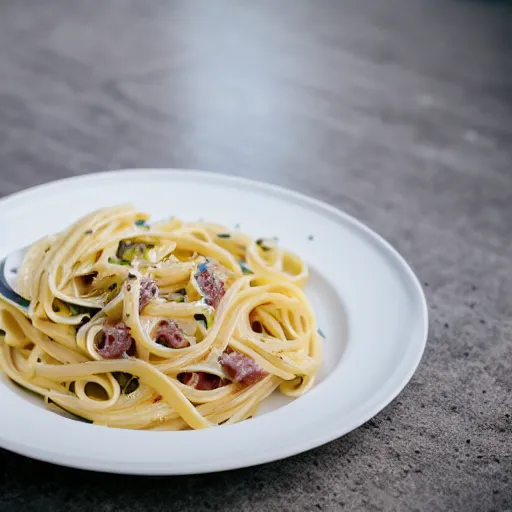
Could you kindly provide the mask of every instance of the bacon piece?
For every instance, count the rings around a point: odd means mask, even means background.
[[[260,367],[253,359],[237,351],[233,351],[229,353],[225,352],[219,357],[219,362],[228,375],[236,382],[240,382],[246,385],[250,385],[257,382],[267,375],[267,372]]]
[[[122,322],[118,322],[117,324],[104,323],[103,328],[104,338],[98,347],[97,352],[105,359],[115,359],[125,357],[129,354],[133,344],[133,340],[130,334],[130,330],[128,326]]]
[[[183,332],[175,320],[164,320],[159,323],[156,331],[156,335],[155,339],[156,343],[163,345],[169,348],[173,348],[177,349],[189,346],[189,341],[184,336]]]
[[[199,267],[201,271],[196,277],[196,280],[205,298],[207,304],[217,308],[226,291],[224,283],[215,273],[207,269],[204,264]]]
[[[140,284],[139,307],[139,312],[141,312],[150,300],[159,296],[159,289],[154,280],[147,277],[143,277]]]
[[[198,390],[212,390],[216,389],[221,386],[221,379],[218,375],[211,374],[204,372],[196,372],[192,373],[183,373],[178,376],[178,379],[184,384],[193,387]]]

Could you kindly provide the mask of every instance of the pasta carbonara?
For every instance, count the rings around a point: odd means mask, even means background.
[[[176,218],[148,225],[149,216],[127,205],[100,209],[82,218],[62,233],[44,238],[30,247],[18,272],[18,293],[30,303],[26,309],[0,296],[0,368],[16,383],[43,396],[46,402],[97,424],[120,428],[169,430],[196,429],[235,423],[253,416],[260,403],[276,389],[288,396],[299,396],[311,387],[321,361],[322,346],[312,308],[302,289],[308,279],[308,267],[299,257],[281,248],[275,239],[257,239],[212,223],[184,223]]]

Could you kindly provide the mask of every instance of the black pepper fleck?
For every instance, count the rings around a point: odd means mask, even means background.
[[[486,322],[484,319],[480,319],[480,323],[483,325],[487,323]]]
[[[472,285],[471,288],[472,291],[476,291],[477,289],[478,288],[474,285]]]
[[[446,322],[444,325],[445,328],[448,328],[449,326],[448,322],[447,324]]]
[[[131,291],[131,285],[127,285],[127,291]]]
[[[427,287],[429,286],[428,282],[424,282],[424,286]]]
[[[308,238],[309,241],[313,241],[314,240],[314,236],[313,235],[309,235]]]
[[[470,444],[471,440],[470,442],[470,439],[467,439],[466,442],[468,444]]]
[[[84,234],[88,235],[93,233],[93,230],[91,229],[87,229],[89,230],[86,230]]]

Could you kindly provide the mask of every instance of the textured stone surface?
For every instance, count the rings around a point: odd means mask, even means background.
[[[443,0],[247,1],[175,2],[160,0],[2,0],[0,7],[0,195],[64,176],[122,167],[191,167],[253,177],[303,191],[352,213],[390,240],[412,264],[425,286],[431,314],[429,342],[421,366],[403,393],[372,421],[343,438],[315,450],[277,463],[228,473],[167,479],[106,476],[55,467],[0,450],[0,510],[90,511],[195,510],[454,510],[469,511],[512,510],[512,163],[512,8],[511,3]]]

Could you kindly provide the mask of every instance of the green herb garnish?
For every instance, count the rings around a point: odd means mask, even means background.
[[[216,237],[220,238],[227,239],[231,237],[231,234],[227,233],[221,233],[216,235],[218,236]]]
[[[246,275],[253,274],[255,273],[248,267],[246,263],[241,260],[239,260],[239,264],[242,270],[243,274],[248,274]]]
[[[121,392],[126,395],[133,393],[139,386],[139,382],[138,378],[128,373],[120,372],[114,372],[113,375],[119,384],[121,388]]]
[[[321,328],[318,328],[317,331],[320,336],[324,339],[327,337],[325,335]]]
[[[108,260],[109,263],[114,264],[120,265],[129,266],[131,265],[129,261],[118,260],[118,259],[111,257],[109,257]]]
[[[57,313],[61,314],[68,317],[80,315],[86,315],[90,318],[92,315],[99,308],[92,308],[74,304],[63,301],[59,299],[54,299],[52,306],[52,310]]]
[[[77,305],[69,303],[66,303],[66,304],[70,310],[73,316],[81,314],[86,314],[91,315],[91,308],[85,307],[86,306]]]
[[[146,221],[142,219],[139,219],[135,221],[135,225],[139,227],[149,227]]]
[[[134,377],[132,377],[132,378],[128,383],[123,389],[122,392],[127,395],[131,394],[132,393],[137,390],[139,386],[139,382],[138,378]]]
[[[203,313],[199,313],[194,315],[195,320],[199,322],[203,322],[205,328],[209,329],[213,324],[214,317],[213,313],[201,314]]]
[[[154,245],[142,243],[143,242],[130,242],[120,241],[118,247],[116,254],[117,258],[122,261],[132,262],[134,259],[142,257],[148,260],[148,251],[154,247]]]

